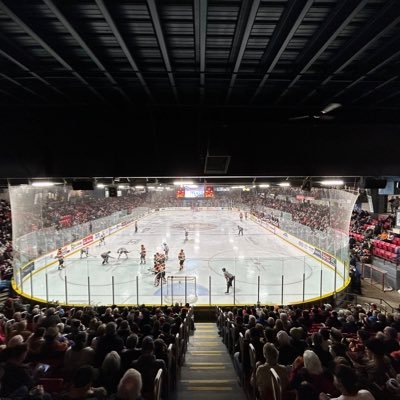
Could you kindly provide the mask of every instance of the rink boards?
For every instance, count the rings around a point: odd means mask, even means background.
[[[138,221],[139,232],[134,234],[134,220],[111,227],[63,247],[66,268],[59,272],[54,252],[46,255],[23,266],[13,284],[20,294],[38,301],[55,301],[66,304],[166,304],[187,300],[198,305],[221,304],[277,304],[299,303],[330,296],[344,288],[348,283],[345,265],[333,256],[293,236],[266,222],[251,217],[246,221],[239,221],[237,209],[209,208],[196,211],[179,208],[151,210]],[[172,288],[175,298],[171,298],[171,288],[161,286],[154,287],[154,274],[145,266],[140,264],[137,252],[142,241],[148,250],[148,263],[155,251],[160,251],[162,244],[166,239],[170,247],[170,258],[166,264],[166,275],[179,276],[177,254],[181,247],[185,248],[186,257],[185,268],[180,275],[196,277],[196,288],[187,285],[182,277]],[[100,254],[107,249],[116,257],[115,250],[122,245],[130,249],[128,259],[111,259],[110,264],[102,266]],[[229,294],[225,294],[226,287],[221,268],[226,267],[236,277]],[[79,259],[80,248],[90,247],[88,258]],[[104,233],[106,237],[106,246],[98,247],[99,238]],[[237,236],[239,223],[244,226],[244,237]],[[189,240],[185,244],[183,232],[185,228],[189,230]]]

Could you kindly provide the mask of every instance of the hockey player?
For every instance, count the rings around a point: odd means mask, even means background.
[[[222,268],[223,273],[227,283],[227,292],[226,290],[225,294],[229,294],[229,290],[231,286],[232,288],[232,282],[234,281],[235,277],[235,276],[230,273],[225,269],[227,268]]]
[[[239,237],[241,234],[243,237],[243,227],[242,227],[238,225],[238,233]]]
[[[249,219],[248,218],[248,214],[246,211],[244,214],[245,216],[245,220]]]
[[[109,251],[102,253],[101,256],[103,259],[102,265],[107,264],[108,264],[108,261],[110,257],[113,258],[110,255],[111,251]]]
[[[81,260],[84,254],[86,257],[86,259],[89,255],[89,249],[88,247],[84,247],[80,249],[80,258]]]
[[[164,285],[165,283],[166,285],[165,270],[165,264],[158,264],[155,271],[156,275],[155,276],[154,282],[154,286],[159,286],[161,279]]]
[[[64,258],[61,247],[59,248],[55,257],[56,258],[58,259],[58,270],[62,270],[60,269],[64,268]]]
[[[129,252],[126,248],[122,247],[117,250],[118,255],[118,259],[120,259],[120,256],[123,254],[125,254],[126,258],[128,258],[128,255],[127,255]]]
[[[143,244],[142,243],[140,250],[140,264],[146,264],[146,250]]]
[[[168,259],[169,247],[165,241],[163,244],[163,249],[165,256],[165,260],[167,261]]]
[[[135,228],[135,231],[133,232],[137,233],[138,231],[138,225],[136,220],[135,222],[135,226],[134,224]]]
[[[186,257],[185,258],[185,254],[183,249],[181,249],[178,255],[179,265],[179,271],[182,271],[184,266],[184,262]]]
[[[184,242],[187,242],[188,240],[189,233],[185,228],[185,238]]]
[[[101,245],[105,245],[105,237],[104,233],[102,233],[99,240],[99,248]]]
[[[240,220],[242,223],[243,219],[243,214],[241,211],[239,215],[240,216]]]

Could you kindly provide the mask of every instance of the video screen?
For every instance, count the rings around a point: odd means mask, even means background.
[[[202,185],[186,185],[184,186],[185,196],[183,197],[188,198],[203,198],[204,196],[204,186]]]
[[[176,197],[179,198],[213,198],[214,196],[214,191],[213,186],[207,185],[208,186],[202,185],[183,185],[183,186],[177,189],[176,192]]]

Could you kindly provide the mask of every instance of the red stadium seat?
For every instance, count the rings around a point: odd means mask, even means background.
[[[395,253],[396,252],[396,248],[397,246],[395,244],[391,243],[389,243],[387,247],[388,247],[388,251],[393,252],[391,253]]]
[[[43,387],[44,391],[50,393],[50,394],[55,393],[59,393],[63,391],[64,387],[64,380],[61,378],[42,378],[39,380],[39,384],[44,386]]]

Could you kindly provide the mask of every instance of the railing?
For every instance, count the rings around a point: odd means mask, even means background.
[[[399,308],[394,306],[390,304],[385,300],[381,298],[376,298],[368,296],[363,296],[355,293],[348,292],[343,294],[341,300],[337,302],[336,306],[341,307],[344,303],[348,302],[352,304],[360,304],[361,299],[365,299],[365,297],[371,300],[373,300],[373,304],[376,304],[378,308],[386,314],[388,312],[392,313]],[[364,303],[361,303],[361,305],[366,306],[368,312],[371,307],[371,303]]]
[[[361,266],[361,275],[365,282],[369,281],[370,285],[373,286],[378,287],[380,290],[385,291],[386,285],[386,279],[387,271],[372,265],[373,264],[362,263]]]
[[[20,275],[14,282],[15,289],[29,298],[50,302],[56,301],[67,304],[172,304],[177,301],[182,303],[187,301],[201,305],[222,304],[286,304],[293,303],[298,304],[333,295],[344,288],[348,281],[343,276],[340,269],[335,269],[311,257],[261,258],[256,257],[248,258],[243,257],[231,258],[191,258],[186,260],[183,272],[179,270],[179,264],[176,258],[167,260],[166,281],[162,279],[157,280],[152,268],[152,261],[142,265],[133,250],[128,259],[123,256],[119,260],[113,255],[108,264],[103,264],[100,255],[105,246],[98,245],[90,249],[89,257],[80,258],[79,252],[65,258],[65,268],[58,270],[58,261],[52,258],[43,261],[44,267],[30,271],[26,268],[20,271]],[[222,270],[223,266],[235,277],[227,295],[226,282]]]

